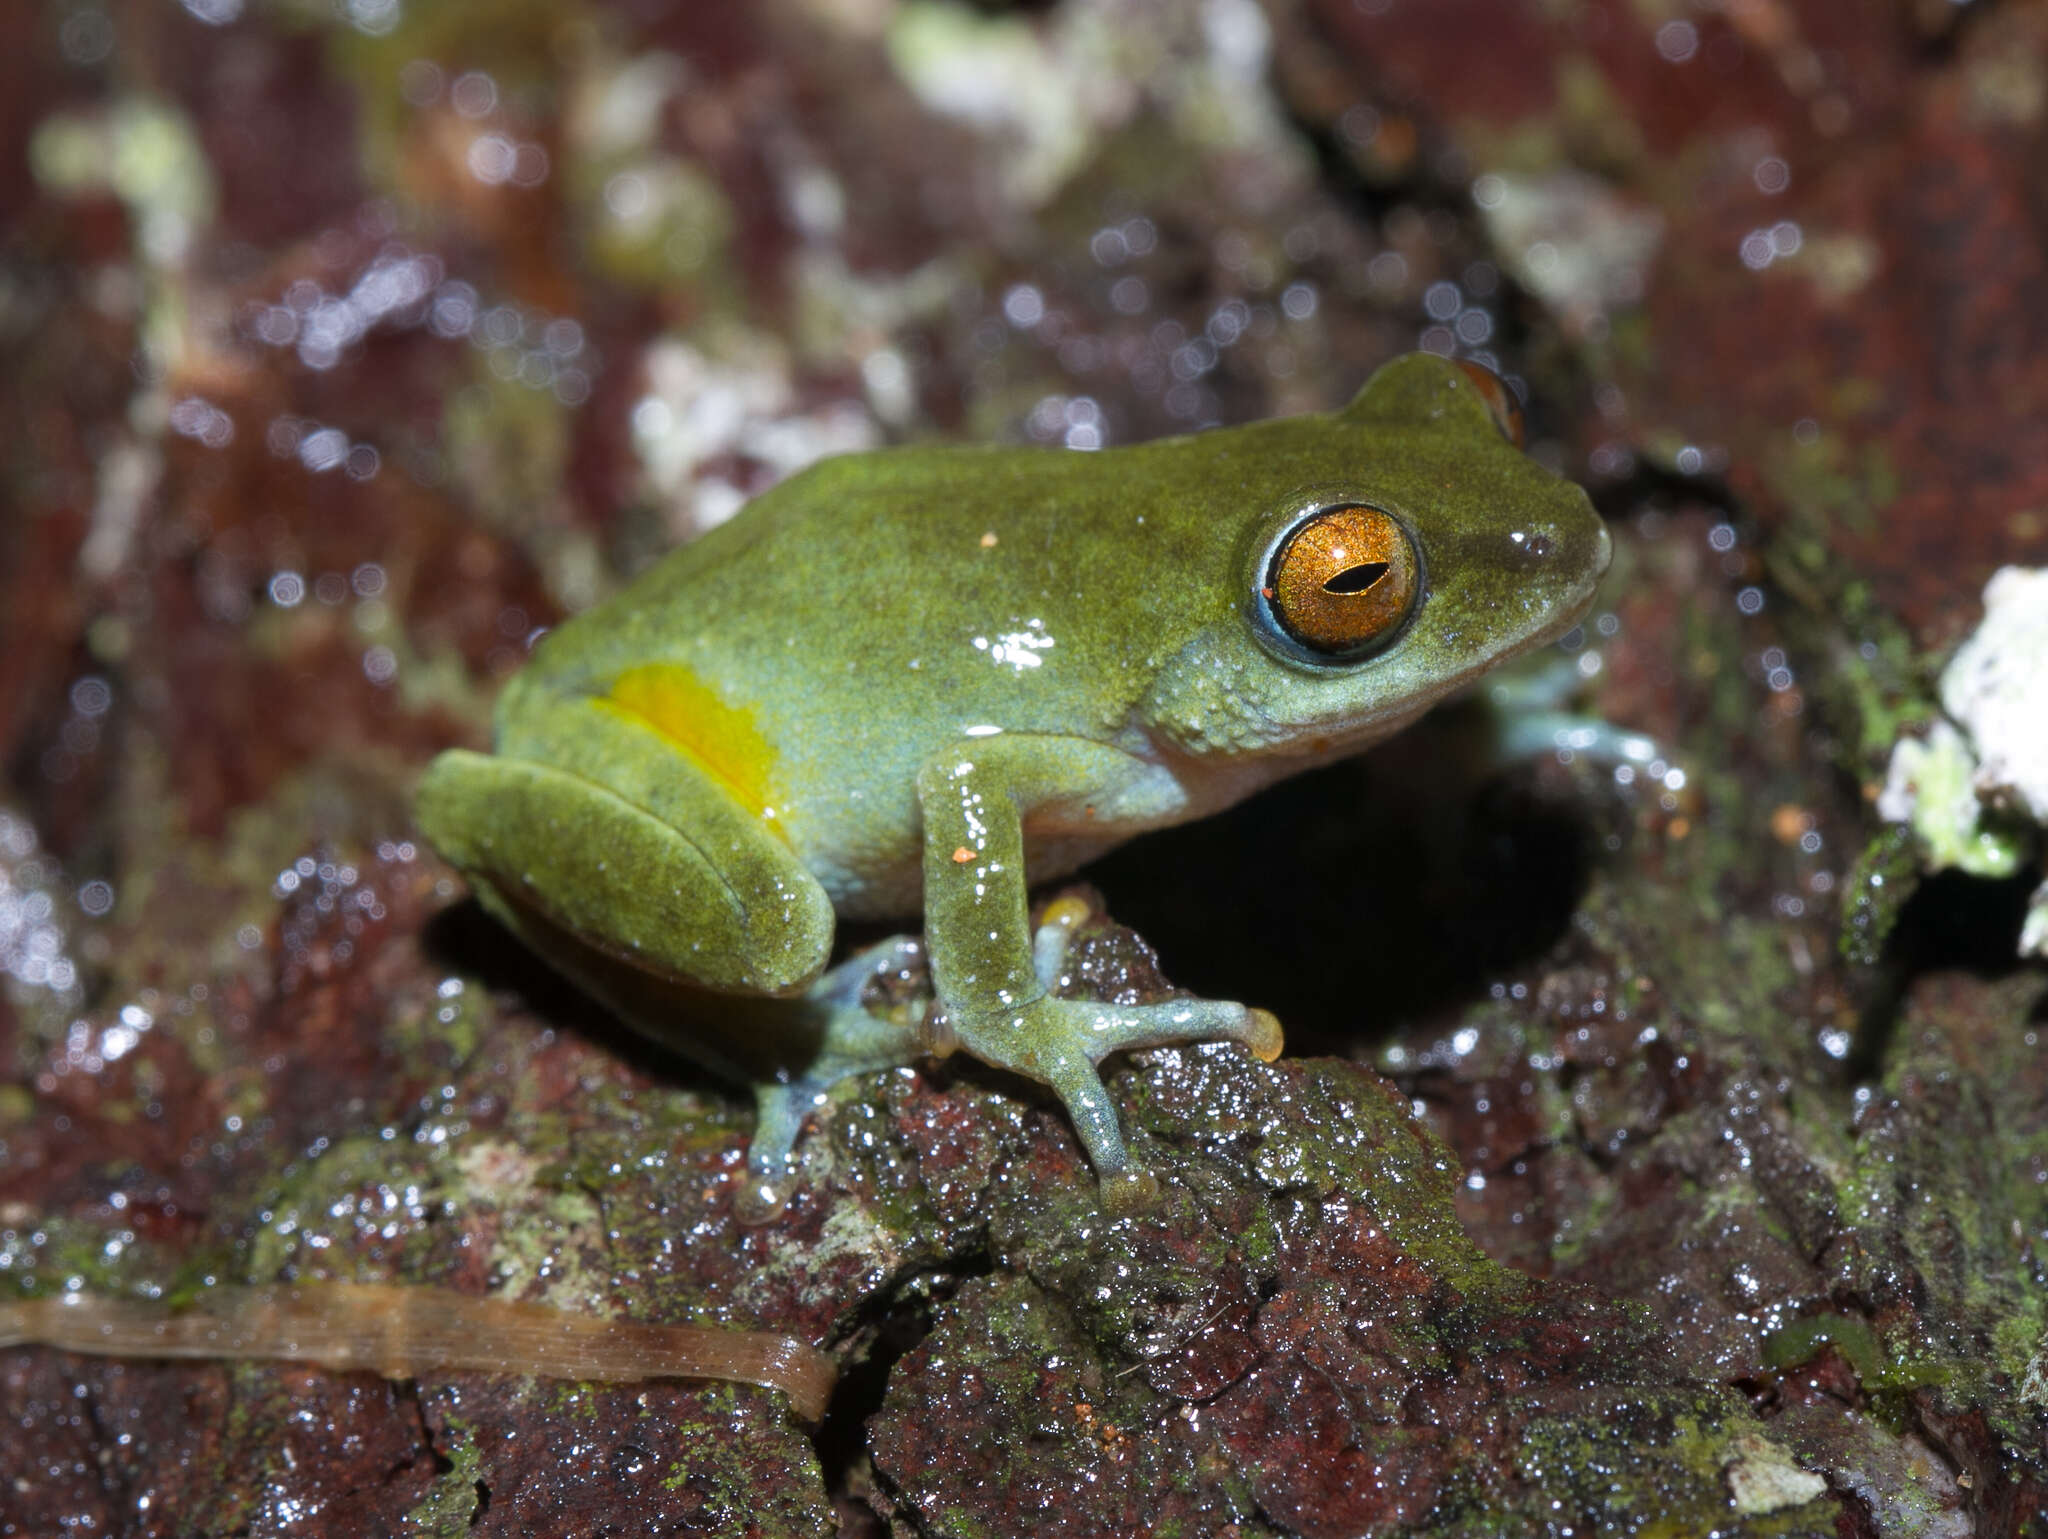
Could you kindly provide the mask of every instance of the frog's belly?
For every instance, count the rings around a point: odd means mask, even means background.
[[[813,860],[808,862],[840,918],[855,920],[914,920],[920,912],[922,901],[922,859],[911,859],[877,867],[846,867],[827,860]]]
[[[1066,797],[1033,808],[1024,819],[1025,871],[1031,887],[1058,879],[1141,833],[1191,820],[1232,804],[1288,772],[1289,766],[1264,756],[1227,766],[1209,760],[1198,765],[1130,760],[1134,771],[1112,786],[1080,787]],[[915,919],[923,905],[923,849],[913,801],[893,811],[903,816],[860,819],[841,807],[839,816],[805,823],[794,831],[796,849],[842,918],[860,920]]]

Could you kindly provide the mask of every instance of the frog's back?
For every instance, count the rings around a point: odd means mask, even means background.
[[[1020,448],[907,448],[825,461],[762,495],[730,521],[670,555],[618,595],[547,639],[535,657],[527,687],[604,694],[621,675],[654,662],[685,670],[796,752],[824,712],[887,712],[898,732],[917,723],[947,735],[984,722],[1012,731],[1103,731],[1136,704],[1162,657],[1214,617],[1241,517],[1241,497],[1221,481],[1233,432],[1090,455]]]

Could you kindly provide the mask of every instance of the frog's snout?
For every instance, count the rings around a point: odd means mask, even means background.
[[[1613,540],[1606,523],[1588,506],[1583,513],[1584,522],[1571,526],[1562,533],[1555,572],[1563,587],[1561,602],[1577,616],[1590,604],[1613,559]]]
[[[1613,554],[1613,539],[1606,523],[1581,493],[1576,506],[1561,514],[1534,539],[1542,548],[1528,551],[1550,569],[1554,579],[1591,592],[1609,568]]]

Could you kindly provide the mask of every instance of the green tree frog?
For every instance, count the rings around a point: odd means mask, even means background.
[[[1269,1060],[1282,1046],[1278,1021],[1255,1007],[1190,998],[1133,1007],[1053,996],[1075,906],[1057,903],[1033,932],[1026,880],[1056,877],[1137,833],[1209,814],[1284,776],[1369,747],[1498,664],[1562,634],[1590,605],[1610,544],[1583,491],[1522,455],[1511,396],[1486,372],[1419,353],[1386,364],[1344,409],[1091,453],[1022,448],[910,447],[827,460],[779,485],[610,599],[547,635],[497,704],[494,753],[444,752],[419,789],[418,820],[491,912],[559,969],[636,1025],[758,1092],[743,1211],[764,1218],[786,1199],[796,1134],[824,1087],[845,1076],[957,1050],[1047,1085],[1067,1109],[1112,1207],[1143,1203],[1149,1178],[1131,1162],[1097,1064],[1113,1051],[1187,1041],[1235,1039]],[[873,1003],[872,978],[916,953],[898,938],[829,969],[836,920],[899,917],[921,909],[933,997],[911,1008]]]

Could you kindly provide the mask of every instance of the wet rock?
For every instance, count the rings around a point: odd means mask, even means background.
[[[309,1368],[87,1362],[32,1348],[0,1352],[14,1476],[0,1530],[2026,1533],[2043,1525],[2041,977],[2014,954],[2035,877],[1919,877],[1874,813],[1888,754],[1940,712],[1941,648],[1978,619],[1976,594],[2000,565],[2041,565],[2048,466],[2030,429],[2043,396],[2042,19],[2036,8],[1828,3],[1654,14],[1604,1],[1547,12],[1477,3],[349,5],[329,15],[201,1],[0,8],[0,1289],[186,1296],[209,1279],[342,1276],[484,1290],[659,1320],[778,1327],[830,1348],[847,1376],[826,1426],[808,1436],[770,1393],[669,1383],[634,1392],[449,1375],[393,1385]],[[1489,779],[1483,725],[1451,714],[1420,724],[1373,760],[1135,846],[1094,873],[1110,903],[1198,991],[1280,1008],[1298,1055],[1270,1069],[1226,1049],[1151,1054],[1115,1076],[1133,1142],[1164,1175],[1157,1210],[1111,1222],[1058,1109],[971,1065],[926,1066],[843,1085],[800,1143],[802,1188],[776,1223],[743,1229],[732,1215],[749,1115],[729,1089],[657,1057],[461,903],[454,877],[414,840],[406,793],[438,748],[484,738],[492,694],[544,628],[817,454],[877,440],[1032,440],[1074,451],[1345,399],[1371,365],[1414,345],[1492,360],[1529,386],[1533,452],[1590,484],[1616,523],[1617,559],[1600,606],[1555,659],[1586,705],[1654,741],[1653,758],[1594,764],[1570,743]],[[1166,986],[1151,945],[1105,921],[1079,940],[1076,992],[1154,998]]]

